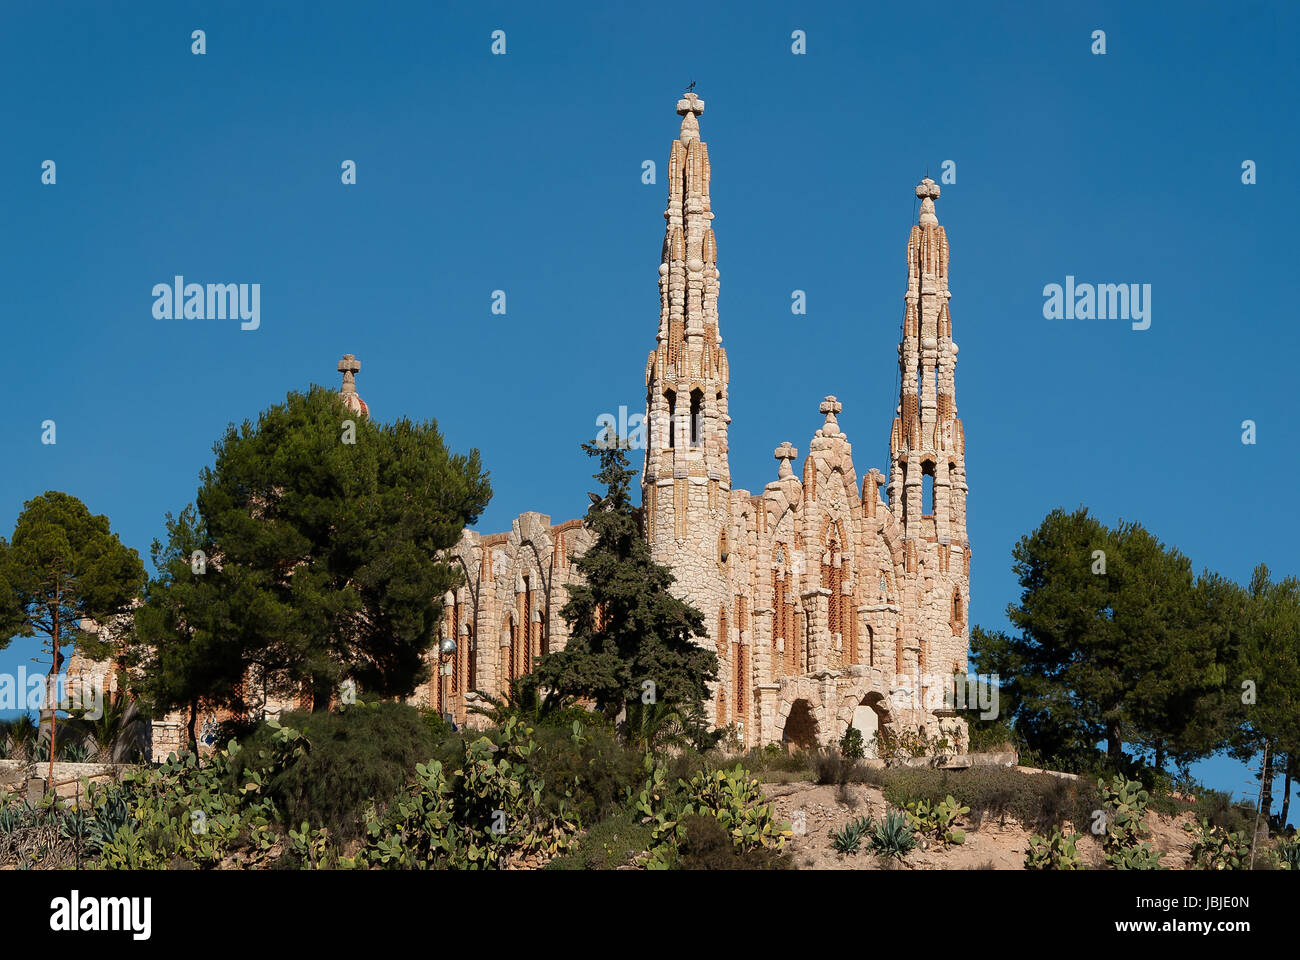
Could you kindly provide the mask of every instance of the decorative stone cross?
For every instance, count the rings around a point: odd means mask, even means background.
[[[826,420],[821,432],[827,436],[836,436],[839,432],[836,414],[842,411],[842,404],[833,396],[826,396],[819,406],[819,411],[825,415]]]
[[[677,103],[676,112],[683,117],[679,139],[684,145],[699,140],[699,127],[697,118],[704,111],[705,103],[694,92],[687,92]]]
[[[779,469],[779,479],[785,479],[793,477],[791,463],[798,455],[797,449],[789,442],[785,440],[774,452],[774,457],[781,462]]]
[[[675,111],[680,115],[684,116],[688,113],[692,113],[698,116],[704,111],[705,103],[693,92],[686,92],[678,103]]]
[[[941,192],[938,184],[927,176],[921,182],[915,189],[916,197],[923,199],[929,198],[931,200],[939,198]]]
[[[935,213],[934,200],[940,196],[940,186],[927,176],[915,189],[916,196],[922,200],[919,221],[923,225],[933,225],[938,223],[937,217]]]
[[[355,393],[355,374],[361,370],[361,363],[351,354],[345,354],[337,367],[338,371],[343,374],[343,380],[342,393]]]

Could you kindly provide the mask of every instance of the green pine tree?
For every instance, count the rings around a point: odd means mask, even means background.
[[[306,394],[294,392],[259,416],[258,422],[230,428],[215,446],[215,464],[203,471],[197,496],[198,528],[195,532],[208,546],[215,600],[203,591],[194,597],[198,610],[181,602],[173,625],[182,632],[211,621],[224,633],[217,647],[203,646],[216,660],[201,658],[193,668],[199,675],[215,666],[224,671],[249,662],[264,665],[271,692],[296,694],[305,684],[315,709],[325,709],[345,678],[382,697],[408,696],[428,674],[427,653],[435,639],[444,594],[460,582],[460,572],[443,554],[480,515],[492,492],[476,451],[457,456],[448,451],[435,424],[401,420],[385,426],[350,412],[333,392],[315,386]],[[170,698],[189,696],[200,685],[194,675],[175,686]],[[217,703],[231,694],[216,690]]]
[[[560,612],[571,630],[565,649],[539,658],[532,682],[565,695],[590,699],[611,719],[633,704],[662,703],[688,710],[699,707],[709,695],[709,685],[717,680],[717,655],[691,640],[706,635],[703,614],[669,592],[675,578],[667,568],[654,562],[640,525],[639,511],[631,504],[629,490],[634,471],[627,465],[626,442],[610,439],[582,445],[585,452],[600,462],[595,478],[605,487],[605,495],[593,501],[584,522],[596,537],[587,552],[574,563],[583,582],[566,586],[571,597]]]
[[[123,545],[104,515],[93,515],[78,498],[55,490],[26,501],[9,544],[0,546],[0,634],[0,648],[7,646],[13,635],[45,635],[53,679],[60,671],[66,646],[73,645],[98,657],[103,655],[96,635],[83,629],[82,620],[106,626],[127,615],[142,589],[146,575],[137,551]],[[50,753],[51,775],[56,743],[57,710],[50,709]]]

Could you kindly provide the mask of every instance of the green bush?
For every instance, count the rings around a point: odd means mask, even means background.
[[[1245,834],[1225,830],[1203,819],[1194,824],[1185,824],[1184,829],[1194,837],[1191,852],[1192,863],[1198,868],[1213,870],[1237,870],[1247,868],[1250,859],[1251,845]]]
[[[685,870],[756,870],[789,869],[791,865],[789,854],[777,848],[766,846],[745,847],[737,845],[721,821],[708,814],[694,814],[683,818],[685,833],[678,850],[677,868]]]
[[[628,806],[645,781],[643,757],[633,750],[627,749],[607,725],[599,724],[589,728],[580,720],[572,720],[569,729],[541,727],[533,732],[538,747],[530,759],[530,772],[543,781],[542,805],[546,810],[575,819],[581,824],[596,824]]]
[[[1196,794],[1196,800],[1192,810],[1197,820],[1205,819],[1211,826],[1218,827],[1230,832],[1249,833],[1253,830],[1255,807],[1253,803],[1245,802],[1234,802],[1230,793],[1208,789],[1203,789]]]
[[[780,851],[791,831],[785,825],[778,826],[772,817],[772,806],[766,803],[758,781],[739,765],[730,770],[700,771],[689,780],[679,779],[675,788],[670,786],[665,767],[648,758],[648,779],[636,802],[636,808],[652,830],[652,845],[643,865],[651,869],[664,869],[677,865],[681,846],[687,835],[685,819],[697,815],[711,816],[726,829],[734,844],[745,854],[764,846]]]
[[[120,789],[125,792],[128,810],[126,819],[102,845],[99,864],[107,869],[164,869],[182,867],[214,868],[228,864],[250,868],[269,864],[274,857],[276,806],[265,790],[266,781],[307,750],[297,731],[268,721],[274,736],[255,758],[260,770],[250,770],[244,765],[248,755],[234,742],[201,763],[193,753],[173,754],[161,766],[130,771],[123,776]]]
[[[937,842],[941,846],[962,844],[965,840],[965,832],[956,826],[957,820],[970,812],[970,807],[962,805],[949,793],[943,800],[933,804],[928,800],[918,800],[909,802],[906,807],[906,814],[914,831]]]
[[[1077,870],[1082,868],[1082,862],[1076,848],[1078,834],[1067,835],[1054,828],[1050,837],[1033,834],[1029,840],[1030,846],[1026,856],[1025,869],[1044,870]]]
[[[561,853],[570,847],[578,826],[561,811],[546,810],[542,802],[543,782],[530,770],[530,761],[537,749],[532,730],[511,716],[493,738],[483,735],[468,744],[460,770],[446,770],[438,759],[415,765],[417,780],[383,812],[372,806],[367,815],[367,843],[354,858],[339,858],[340,867],[382,867],[408,869],[489,869],[502,867],[517,858]]]
[[[1109,784],[1099,779],[1098,788],[1102,792],[1105,823],[1103,846],[1106,863],[1114,869],[1133,870],[1150,870],[1161,869],[1160,860],[1163,855],[1144,840],[1149,831],[1144,822],[1150,794],[1136,781],[1130,781],[1120,776],[1114,776]]]
[[[630,864],[649,849],[652,840],[651,829],[641,822],[641,817],[632,808],[623,808],[594,826],[579,838],[572,850],[548,863],[546,869],[553,870],[606,870]]]
[[[865,755],[865,748],[864,741],[861,731],[856,727],[850,724],[840,742],[840,756],[849,760],[863,759]]]
[[[284,713],[281,722],[301,732],[307,748],[280,770],[267,769],[275,755],[266,749],[275,735],[275,728],[262,724],[245,743],[244,754],[248,768],[265,775],[264,795],[272,799],[286,824],[296,825],[306,821],[319,828],[324,826],[340,844],[361,837],[364,831],[363,817],[369,803],[387,804],[407,782],[418,763],[436,755],[438,744],[428,720],[415,707],[393,702],[357,703],[338,712]],[[229,769],[228,774],[230,787],[235,789],[244,770]]]
[[[951,794],[970,807],[970,821],[977,830],[987,816],[1004,823],[1013,819],[1028,829],[1044,832],[1069,822],[1078,825],[1090,822],[1091,812],[1102,804],[1095,786],[1088,782],[1055,777],[1045,773],[1029,774],[1008,767],[982,766],[950,771],[933,768],[868,768],[860,765],[857,773],[861,779],[880,788],[889,804],[905,810],[910,802],[926,801],[934,807]]]

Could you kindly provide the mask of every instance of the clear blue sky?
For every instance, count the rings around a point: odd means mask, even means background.
[[[967,430],[973,621],[996,627],[1016,594],[1009,549],[1053,507],[1085,504],[1106,521],[1137,520],[1205,566],[1240,580],[1261,560],[1280,574],[1296,572],[1294,368],[1299,342],[1288,291],[1296,272],[1294,4],[868,4],[569,7],[563,4],[9,3],[1,11],[0,286],[9,415],[0,420],[0,532],[7,534],[25,499],[51,488],[76,494],[144,555],[168,512],[188,503],[221,429],[314,382],[335,385],[342,352],[362,359],[358,387],[377,417],[436,418],[454,448],[479,447],[497,491],[479,529],[504,529],[524,509],[571,519],[585,510],[591,467],[578,449],[601,413],[643,407],[643,361],[654,344],[666,157],[678,124],[673,104],[691,80],[708,106],[700,124],[710,146],[722,282],[721,325],[731,362],[732,472],[736,485],[756,491],[777,473],[771,450],[784,439],[805,450],[823,394],[837,394],[860,471],[886,465],[914,183],[953,160],[958,174],[937,205],[950,237],[958,406]],[[244,333],[236,321],[154,320],[151,288],[178,273],[193,281],[261,283],[261,329]],[[1070,275],[1087,282],[1152,284],[1152,327],[1136,332],[1123,320],[1044,320],[1042,287]],[[1205,767],[1216,786],[1245,788],[1245,770],[1218,760]],[[0,655],[5,671],[32,656],[33,643],[16,643]],[[808,315],[791,315],[792,290],[807,291]],[[340,184],[342,161],[356,161],[358,185]],[[42,161],[57,162],[57,185],[40,184]],[[57,445],[41,445],[43,420],[57,421]],[[1242,445],[1242,420],[1257,421],[1258,443]],[[206,55],[190,54],[193,29],[206,30]],[[507,292],[507,315],[490,314],[494,289]],[[793,30],[807,31],[807,55],[791,54]],[[506,31],[507,55],[490,54],[494,29]],[[1258,185],[1241,184],[1242,161],[1256,162]],[[641,183],[643,160],[660,166],[658,184]],[[1090,53],[1094,29],[1106,31],[1106,55]]]

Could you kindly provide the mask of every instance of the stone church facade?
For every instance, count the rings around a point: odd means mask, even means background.
[[[682,125],[669,153],[667,220],[658,275],[660,312],[655,344],[645,364],[646,438],[642,479],[643,527],[656,561],[672,569],[677,594],[703,612],[710,632],[698,641],[717,652],[721,672],[708,709],[712,721],[748,746],[836,740],[855,724],[869,743],[880,729],[945,737],[961,750],[966,728],[944,692],[967,673],[970,546],[967,536],[964,436],[955,401],[956,346],[949,312],[949,242],[934,210],[940,187],[927,178],[916,188],[921,213],[907,240],[905,310],[898,360],[902,385],[890,432],[888,472],[856,469],[836,397],[826,396],[801,466],[798,449],[787,440],[775,448],[777,474],[756,493],[733,486],[728,457],[729,366],[719,324],[719,245],[712,226],[709,150],[699,134],[704,102],[690,92],[676,104]],[[567,629],[559,614],[576,576],[573,561],[589,544],[580,519],[556,524],[540,513],[523,513],[508,532],[486,535],[468,529],[453,552],[466,583],[447,598],[444,632],[458,641],[418,699],[472,725],[476,690],[499,695],[541,655],[564,647]]]

